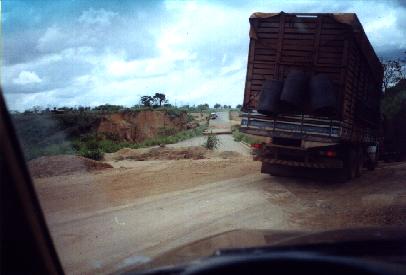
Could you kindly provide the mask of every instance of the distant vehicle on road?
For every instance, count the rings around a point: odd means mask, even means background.
[[[211,113],[210,115],[210,119],[215,119],[219,116],[215,113]]]

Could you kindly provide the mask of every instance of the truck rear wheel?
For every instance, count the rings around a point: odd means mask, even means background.
[[[344,160],[344,166],[339,176],[339,180],[344,182],[352,179],[358,176],[359,174],[360,167],[359,162],[359,158],[356,150],[352,149],[349,149],[347,155]]]
[[[362,173],[362,170],[364,162],[364,156],[362,148],[361,147],[358,151],[356,163],[357,167],[356,173],[356,177],[360,177]]]
[[[367,169],[370,171],[376,170],[375,169],[377,165],[377,162],[375,161],[369,160],[367,163]]]

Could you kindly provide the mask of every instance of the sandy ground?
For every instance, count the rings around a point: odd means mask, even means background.
[[[115,168],[104,171],[36,179],[36,185],[54,239],[64,267],[67,273],[88,272],[109,272],[132,264],[144,262],[168,250],[195,240],[233,229],[290,229],[321,230],[352,227],[383,225],[406,225],[406,192],[405,188],[406,164],[384,167],[346,184],[326,184],[316,181],[286,178],[277,178],[259,173],[259,163],[251,161],[248,157],[227,159],[180,160],[164,161],[124,161],[114,162]]]
[[[72,174],[34,179],[44,212],[66,274],[110,273],[116,270],[148,262],[152,258],[169,250],[202,238],[235,229],[321,230],[369,226],[406,225],[406,163],[382,165],[373,172],[365,172],[362,177],[344,184],[334,184],[311,180],[272,177],[260,173],[260,163],[252,161],[250,156],[235,154],[224,159],[219,152],[210,158],[173,160],[149,160],[139,161],[128,159],[107,162],[114,168],[96,171],[81,171]]]

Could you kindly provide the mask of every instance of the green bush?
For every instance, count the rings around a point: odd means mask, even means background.
[[[239,128],[234,128],[232,132],[233,137],[235,142],[242,142],[240,141],[250,144],[261,143],[261,141],[249,136],[245,134],[240,132],[238,129]]]
[[[233,136],[235,141],[240,142],[244,139],[244,134],[243,134],[238,131],[233,131]]]
[[[219,138],[215,135],[211,133],[207,136],[206,143],[205,142],[204,147],[210,150],[213,150],[218,148],[219,144]]]
[[[187,122],[192,122],[196,119],[193,117],[194,116],[188,113],[187,116]]]
[[[95,160],[101,160],[103,157],[104,153],[98,148],[96,149],[84,150],[79,152],[79,153],[81,156]]]

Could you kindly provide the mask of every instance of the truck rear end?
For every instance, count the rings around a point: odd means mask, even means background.
[[[250,134],[268,137],[269,142],[254,145],[254,159],[262,162],[262,172],[279,175],[301,175],[336,172],[345,180],[359,175],[363,166],[373,169],[376,164],[376,154],[379,141],[378,133],[380,116],[379,111],[382,77],[382,67],[355,14],[320,14],[254,13],[250,19],[250,41],[241,127],[241,131]]]

